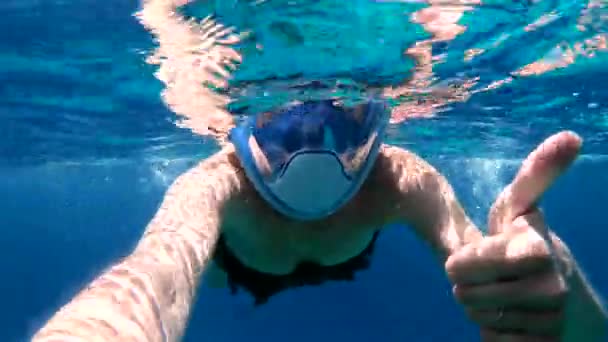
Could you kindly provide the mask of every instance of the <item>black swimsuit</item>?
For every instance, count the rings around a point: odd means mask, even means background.
[[[272,296],[286,289],[308,285],[317,285],[326,281],[339,280],[353,281],[356,272],[368,268],[378,234],[377,232],[368,246],[358,255],[342,263],[331,266],[322,266],[316,263],[301,263],[291,274],[279,276],[260,272],[243,265],[230,250],[221,236],[218,242],[214,257],[216,264],[227,273],[229,286],[233,294],[240,288],[246,289],[255,299],[255,305],[264,304]]]

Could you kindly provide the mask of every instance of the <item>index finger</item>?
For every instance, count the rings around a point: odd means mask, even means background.
[[[575,133],[568,131],[563,131],[549,137],[527,156],[511,184],[505,188],[498,198],[491,212],[489,225],[490,233],[495,234],[506,224],[534,209],[543,194],[551,185],[575,160],[580,150],[582,139]]]

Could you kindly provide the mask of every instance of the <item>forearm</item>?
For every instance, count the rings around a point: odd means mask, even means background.
[[[568,303],[566,310],[565,316],[568,320],[565,325],[564,335],[562,340],[566,342],[574,342],[583,341],[596,342],[605,341],[608,336],[608,313],[602,300],[587,280],[581,268],[575,264],[569,285],[570,287]]]
[[[183,333],[199,277],[196,270],[203,270],[210,255],[204,255],[202,259],[190,264],[176,252],[171,256],[170,251],[155,244],[159,247],[159,253],[154,253],[150,250],[144,250],[129,256],[99,276],[69,303],[60,310],[33,338],[33,342],[54,341],[124,341],[151,342],[178,341]],[[149,240],[151,248],[155,243]],[[179,245],[186,245],[183,241]],[[182,239],[174,237],[177,241]]]
[[[197,168],[178,178],[168,191],[161,207],[147,228],[142,238],[133,252],[121,261],[111,267],[91,283],[71,301],[57,312],[33,338],[33,342],[56,341],[117,341],[156,342],[177,341],[182,337],[199,282],[200,276],[210,259],[219,234],[220,216],[223,204],[238,184],[236,174],[222,156],[214,156]]]

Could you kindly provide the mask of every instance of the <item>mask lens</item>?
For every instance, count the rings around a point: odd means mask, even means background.
[[[270,169],[263,174],[267,181],[271,181],[277,177],[283,172],[285,167],[295,155],[305,152],[320,152],[324,151],[334,153],[341,162],[348,177],[355,177],[369,154],[374,142],[378,137],[378,131],[380,127],[387,119],[387,110],[381,102],[374,101],[349,107],[335,105],[332,100],[297,104],[274,111],[260,114],[255,118],[252,127],[252,133],[261,153],[267,162],[268,167],[258,169]]]

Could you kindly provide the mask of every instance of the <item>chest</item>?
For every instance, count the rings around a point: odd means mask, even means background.
[[[275,274],[290,274],[301,262],[312,262],[326,266],[342,263],[364,251],[372,241],[374,235],[382,226],[385,220],[381,208],[363,193],[357,196],[344,208],[329,218],[317,221],[297,221],[286,218],[275,211],[255,193],[250,193],[232,200],[225,208],[222,221],[222,232],[226,245],[243,264],[259,271]]]

